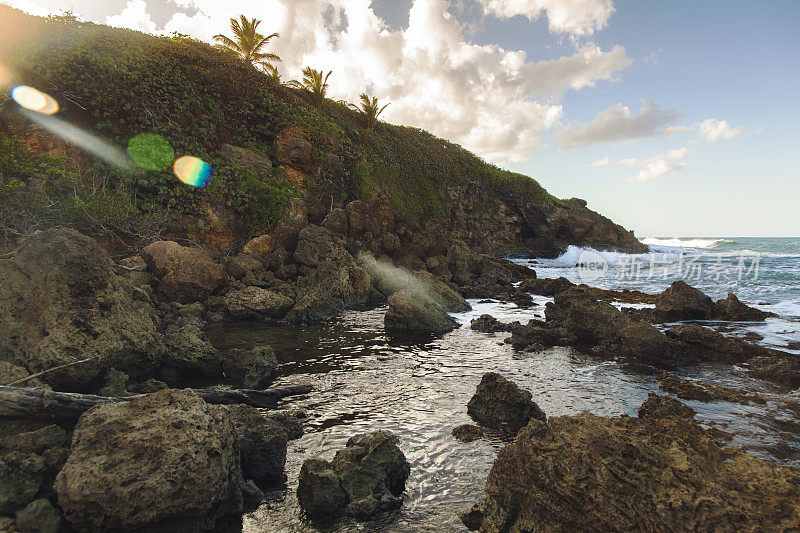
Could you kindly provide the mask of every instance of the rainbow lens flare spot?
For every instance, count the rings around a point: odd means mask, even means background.
[[[207,184],[211,176],[212,172],[211,166],[199,158],[192,156],[183,156],[174,161],[173,169],[175,174],[179,180],[188,185],[195,187],[202,187]]]
[[[11,97],[21,106],[26,109],[49,115],[52,115],[58,112],[59,106],[56,100],[49,95],[29,86],[22,85],[14,87],[11,91]]]
[[[143,133],[137,135],[130,139],[127,148],[127,152],[131,159],[140,167],[146,170],[155,171],[162,171],[168,168],[172,164],[175,159],[175,155],[174,150],[171,146],[162,136],[152,133]]]

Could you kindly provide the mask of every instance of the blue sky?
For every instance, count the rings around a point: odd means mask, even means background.
[[[466,146],[488,160],[536,178],[557,197],[585,197],[591,208],[636,231],[638,236],[800,236],[800,174],[798,167],[800,108],[800,2],[578,0],[226,0],[8,0],[10,4],[40,14],[70,7],[79,17],[154,33],[178,31],[206,40],[225,29],[228,17],[242,13],[262,19],[265,32],[280,31],[273,49],[285,59],[279,67],[285,79],[295,79],[304,65],[333,69],[331,96],[351,100],[364,90],[392,103],[384,115],[387,121],[418,126]]]

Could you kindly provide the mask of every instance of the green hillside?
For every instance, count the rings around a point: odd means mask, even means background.
[[[289,197],[306,194],[307,200],[339,205],[352,199],[388,195],[393,207],[413,221],[444,215],[449,204],[448,187],[466,184],[485,190],[484,198],[508,197],[546,207],[556,201],[533,179],[494,167],[460,147],[415,128],[378,123],[365,146],[358,141],[366,119],[343,103],[329,100],[318,110],[305,91],[280,85],[234,56],[186,37],[160,37],[78,21],[68,17],[36,18],[0,5],[0,58],[11,76],[2,104],[3,127],[15,133],[0,140],[0,222],[6,238],[58,223],[70,223],[92,233],[149,231],[179,222],[180,214],[195,215],[200,200],[227,206],[244,221],[246,232],[263,230],[276,219]],[[8,87],[19,84],[30,85],[53,96],[62,107],[57,117],[87,129],[123,148],[136,133],[157,133],[169,142],[177,155],[191,154],[211,163],[215,176],[205,189],[193,189],[177,181],[168,168],[162,172],[120,170],[92,158],[47,155],[23,135],[25,120],[16,112],[17,104],[8,98]],[[275,160],[273,141],[280,130],[292,124],[307,129],[316,160],[324,161],[327,154],[337,154],[341,163],[334,172],[317,172],[302,191],[289,182],[280,168],[270,180],[219,156],[218,149],[225,143],[260,152]]]

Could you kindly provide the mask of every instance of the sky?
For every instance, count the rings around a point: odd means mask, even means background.
[[[555,196],[586,198],[590,208],[635,231],[638,236],[800,236],[800,97],[800,2],[793,0],[749,1],[561,0],[186,0],[7,0],[2,2],[38,15],[69,10],[80,18],[157,34],[177,32],[211,42],[215,34],[228,32],[228,18],[242,14],[260,19],[262,33],[280,32],[269,48],[284,59],[279,68],[284,80],[297,79],[304,65],[331,71],[329,96],[355,102],[362,91],[391,104],[381,117],[388,122],[416,126],[458,143],[499,166],[534,177]]]

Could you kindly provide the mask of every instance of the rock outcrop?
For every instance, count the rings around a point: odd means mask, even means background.
[[[733,293],[729,293],[727,298],[715,302],[715,318],[719,320],[734,321],[763,321],[767,318],[777,316],[773,313],[763,311],[746,305],[739,300]]]
[[[227,275],[223,267],[212,260],[210,256],[201,250],[182,246],[172,241],[157,241],[145,247],[142,251],[142,257],[146,261],[148,268],[159,280],[158,289],[167,299],[183,303],[203,301],[216,289],[226,284],[228,280]]]
[[[95,240],[68,229],[56,229],[41,232],[25,240],[10,260],[0,263],[0,359],[33,373],[85,359],[91,359],[84,363],[46,374],[41,379],[53,387],[81,391],[106,370],[113,367],[136,375],[153,368],[164,352],[158,321],[146,295],[112,271],[107,255]]]
[[[278,362],[274,350],[268,346],[257,346],[250,350],[238,349],[231,349],[222,356],[222,367],[226,382],[237,388],[258,389],[266,387],[274,376]]]
[[[384,322],[386,330],[390,332],[412,334],[441,334],[449,332],[456,328],[457,324],[456,320],[449,316],[445,309],[425,294],[413,289],[404,289],[392,294],[388,299],[389,307],[385,315]]]
[[[235,319],[254,319],[263,318],[280,319],[284,317],[294,304],[293,300],[287,296],[258,286],[249,286],[228,292],[223,299],[223,306],[228,317]]]
[[[317,519],[330,519],[340,514],[348,515],[360,519],[365,519],[380,512],[397,508],[403,503],[400,497],[405,487],[405,482],[410,472],[410,466],[398,445],[400,440],[388,431],[359,434],[348,440],[346,447],[337,452],[331,463],[316,457],[305,461],[301,469],[298,490],[298,498],[301,508],[311,517]]]
[[[519,433],[515,441],[500,451],[486,482],[486,499],[462,516],[469,527],[483,531],[625,531],[645,529],[706,531],[789,530],[800,525],[800,508],[797,504],[797,495],[800,491],[800,472],[787,468],[780,468],[743,452],[719,448],[688,413],[675,408],[676,400],[670,399],[668,406],[651,397],[639,417],[603,418],[586,413],[552,418],[545,423],[535,419]]]
[[[532,394],[496,373],[490,372],[484,375],[477,387],[475,395],[468,402],[467,411],[470,416],[483,426],[499,430],[513,436],[532,419],[546,421],[546,415],[532,399]]]
[[[235,430],[222,408],[210,407],[192,391],[164,390],[130,402],[101,405],[83,414],[75,430],[69,457],[54,483],[59,505],[72,526],[80,530],[144,529],[149,527],[210,529],[222,515],[240,511],[242,504],[242,477]]]

